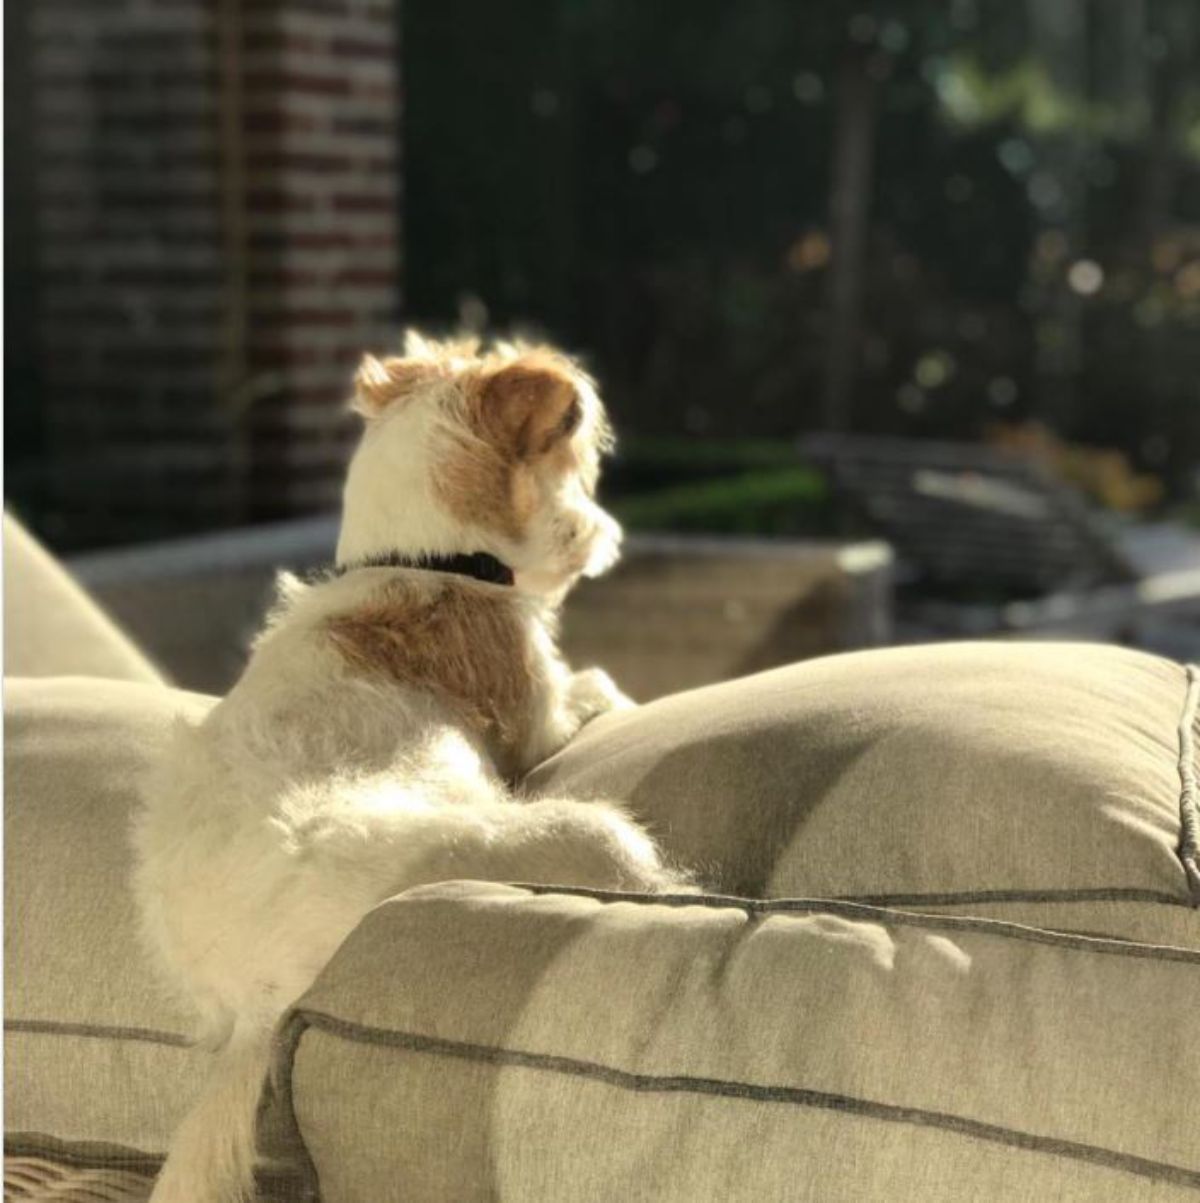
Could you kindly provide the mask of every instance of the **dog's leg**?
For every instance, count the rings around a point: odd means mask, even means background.
[[[502,838],[488,851],[488,861],[479,866],[481,878],[644,892],[693,892],[689,877],[665,864],[651,838],[618,806],[605,802],[542,798],[532,800],[519,807],[504,806],[500,811]]]
[[[238,1029],[217,1055],[200,1099],[173,1136],[167,1160],[152,1192],[150,1203],[247,1203],[253,1197],[257,1109],[269,1060],[270,1030],[266,1028]]]
[[[521,751],[520,767],[523,772],[528,771],[559,750],[572,740],[582,727],[595,718],[610,711],[636,708],[636,703],[623,694],[604,669],[590,668],[577,673],[564,672],[562,687],[545,700],[530,737]]]
[[[621,691],[605,670],[594,667],[572,674],[567,692],[566,705],[581,727],[595,717],[613,710],[632,709],[636,707],[636,703]]]

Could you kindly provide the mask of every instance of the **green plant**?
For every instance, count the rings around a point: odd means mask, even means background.
[[[822,476],[809,469],[795,466],[785,469],[765,470],[683,484],[621,499],[613,507],[618,518],[630,529],[648,531],[706,532],[730,534],[816,534],[827,528],[828,491]]]

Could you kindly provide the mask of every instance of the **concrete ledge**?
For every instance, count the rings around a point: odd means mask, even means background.
[[[891,553],[886,544],[642,535],[627,538],[623,561],[608,577],[582,583],[570,598],[564,618],[563,643],[573,664],[603,664],[632,696],[644,699],[816,655],[891,642]],[[184,687],[220,693],[231,685],[244,665],[248,643],[260,624],[277,570],[312,571],[331,562],[337,534],[337,516],[325,515],[280,524],[79,556],[69,563],[76,576]]]

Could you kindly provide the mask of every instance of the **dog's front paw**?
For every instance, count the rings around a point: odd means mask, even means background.
[[[621,691],[606,671],[599,668],[589,668],[573,675],[568,696],[568,706],[581,725],[602,714],[612,711],[633,709],[637,704]]]

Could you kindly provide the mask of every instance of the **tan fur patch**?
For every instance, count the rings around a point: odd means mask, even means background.
[[[335,648],[354,671],[432,693],[448,703],[478,733],[511,747],[520,743],[527,733],[532,693],[532,653],[522,616],[510,597],[449,583],[434,593],[401,581],[391,581],[368,603],[327,620],[326,629]]]
[[[445,451],[440,459],[434,484],[440,500],[459,521],[501,534],[515,541],[522,540],[537,503],[536,481],[530,466],[508,459],[495,446],[466,431],[462,437],[452,434],[447,437]]]
[[[459,519],[517,540],[521,539],[538,501],[537,471],[562,474],[576,467],[575,455],[569,451],[569,437],[579,422],[579,399],[569,367],[559,356],[547,351],[531,351],[498,366],[487,366],[464,377],[462,385],[466,431],[463,438],[451,438],[438,475],[437,488],[444,505]]]
[[[410,395],[421,386],[447,374],[444,367],[436,362],[421,360],[390,357],[382,361],[368,354],[363,360],[355,376],[356,391],[352,407],[363,416],[369,419],[376,416],[386,408]]]
[[[545,454],[559,441],[571,434],[570,418],[578,423],[579,404],[574,381],[566,364],[551,352],[535,350],[491,371],[485,371],[469,397],[474,423],[482,436],[514,458],[529,461]]]

